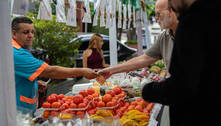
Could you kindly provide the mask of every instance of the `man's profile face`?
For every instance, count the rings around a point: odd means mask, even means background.
[[[30,49],[32,45],[32,43],[34,36],[34,28],[33,24],[24,23],[20,23],[19,25],[19,29],[17,31],[13,30],[12,33],[12,38],[19,43],[22,47],[26,49]]]

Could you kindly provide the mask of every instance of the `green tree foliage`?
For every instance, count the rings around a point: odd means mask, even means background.
[[[48,55],[51,65],[57,65],[70,67],[74,66],[74,59],[70,58],[70,57],[75,55],[78,53],[78,49],[80,45],[80,42],[70,42],[75,36],[76,38],[76,32],[80,29],[77,27],[78,28],[68,26],[65,24],[56,22],[56,19],[54,15],[52,21],[40,20],[36,19],[36,14],[29,14],[29,17],[31,17],[34,23],[35,31],[35,36],[33,44],[33,48],[36,49],[44,49]]]
[[[149,19],[154,16],[155,16],[155,4],[146,4],[146,8],[147,16]],[[150,2],[155,1],[157,0],[148,0]]]

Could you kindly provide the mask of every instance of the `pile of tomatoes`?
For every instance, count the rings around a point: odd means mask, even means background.
[[[43,118],[47,118],[50,116],[57,116],[59,113],[64,112],[70,114],[74,116],[77,116],[81,118],[84,118],[86,112],[90,115],[94,115],[98,109],[104,109],[108,110],[112,112],[113,116],[117,116],[122,117],[122,115],[131,110],[139,110],[140,112],[144,112],[145,114],[149,116],[152,109],[154,105],[153,103],[149,103],[145,102],[142,98],[139,98],[132,102],[125,102],[125,98],[126,94],[124,91],[122,91],[121,87],[116,87],[111,90],[105,91],[107,92],[103,95],[105,96],[100,96],[98,92],[97,92],[92,88],[88,88],[90,89],[80,91],[78,95],[72,96],[65,96],[62,94],[56,95],[58,94],[51,94],[51,95],[47,97],[47,101],[42,104],[42,106],[45,110],[43,114]]]
[[[79,91],[81,92],[77,95],[75,96],[65,96],[62,94],[56,95],[58,94],[51,94],[51,95],[47,97],[47,101],[42,104],[42,106],[45,110],[43,114],[44,119],[45,118],[47,118],[50,116],[56,116],[61,112],[65,112],[69,113],[73,115],[82,116],[80,117],[84,116],[86,110],[92,109],[92,108],[90,105],[90,104],[92,101],[94,99],[99,97],[99,93],[98,93],[92,88],[88,88],[90,89]],[[96,106],[93,107],[94,109]]]

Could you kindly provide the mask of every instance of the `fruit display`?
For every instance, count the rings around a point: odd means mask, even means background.
[[[100,84],[96,82],[85,90],[79,90],[79,93],[73,94],[75,95],[66,96],[62,94],[51,94],[42,105],[43,109],[42,117],[47,120],[50,120],[50,117],[59,119],[60,120],[72,120],[79,119],[83,120],[88,119],[94,124],[96,123],[100,124],[105,123],[103,124],[113,125],[114,121],[117,121],[118,124],[124,126],[147,126],[149,122],[150,116],[153,108],[155,104],[153,103],[149,103],[140,98],[141,94],[141,83],[142,79],[139,79],[135,77],[134,82],[137,86],[128,85],[131,81],[125,81],[123,85],[117,86],[119,85],[112,85],[110,82],[103,82],[106,83],[110,83],[108,86]]]
[[[62,94],[59,95],[55,94],[51,94],[51,95],[47,97],[47,101],[42,104],[42,108],[43,107],[45,111],[44,111],[42,116],[45,118],[47,118],[50,116],[57,116],[61,113],[63,112],[78,116],[82,118],[83,118],[86,111],[91,112],[90,110],[96,108],[96,106],[92,106],[91,104],[95,101],[93,100],[99,97],[99,94],[92,88],[88,88],[90,89],[80,91],[78,95],[72,96],[65,96]],[[64,116],[59,116],[62,117]]]

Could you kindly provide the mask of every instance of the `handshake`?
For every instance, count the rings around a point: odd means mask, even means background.
[[[94,70],[87,68],[82,68],[84,69],[83,76],[88,79],[95,79],[96,77],[96,81],[100,83],[101,84],[103,84],[106,80],[107,79],[112,75],[112,71],[111,73],[110,69],[106,68],[101,70],[96,71],[98,70]]]

